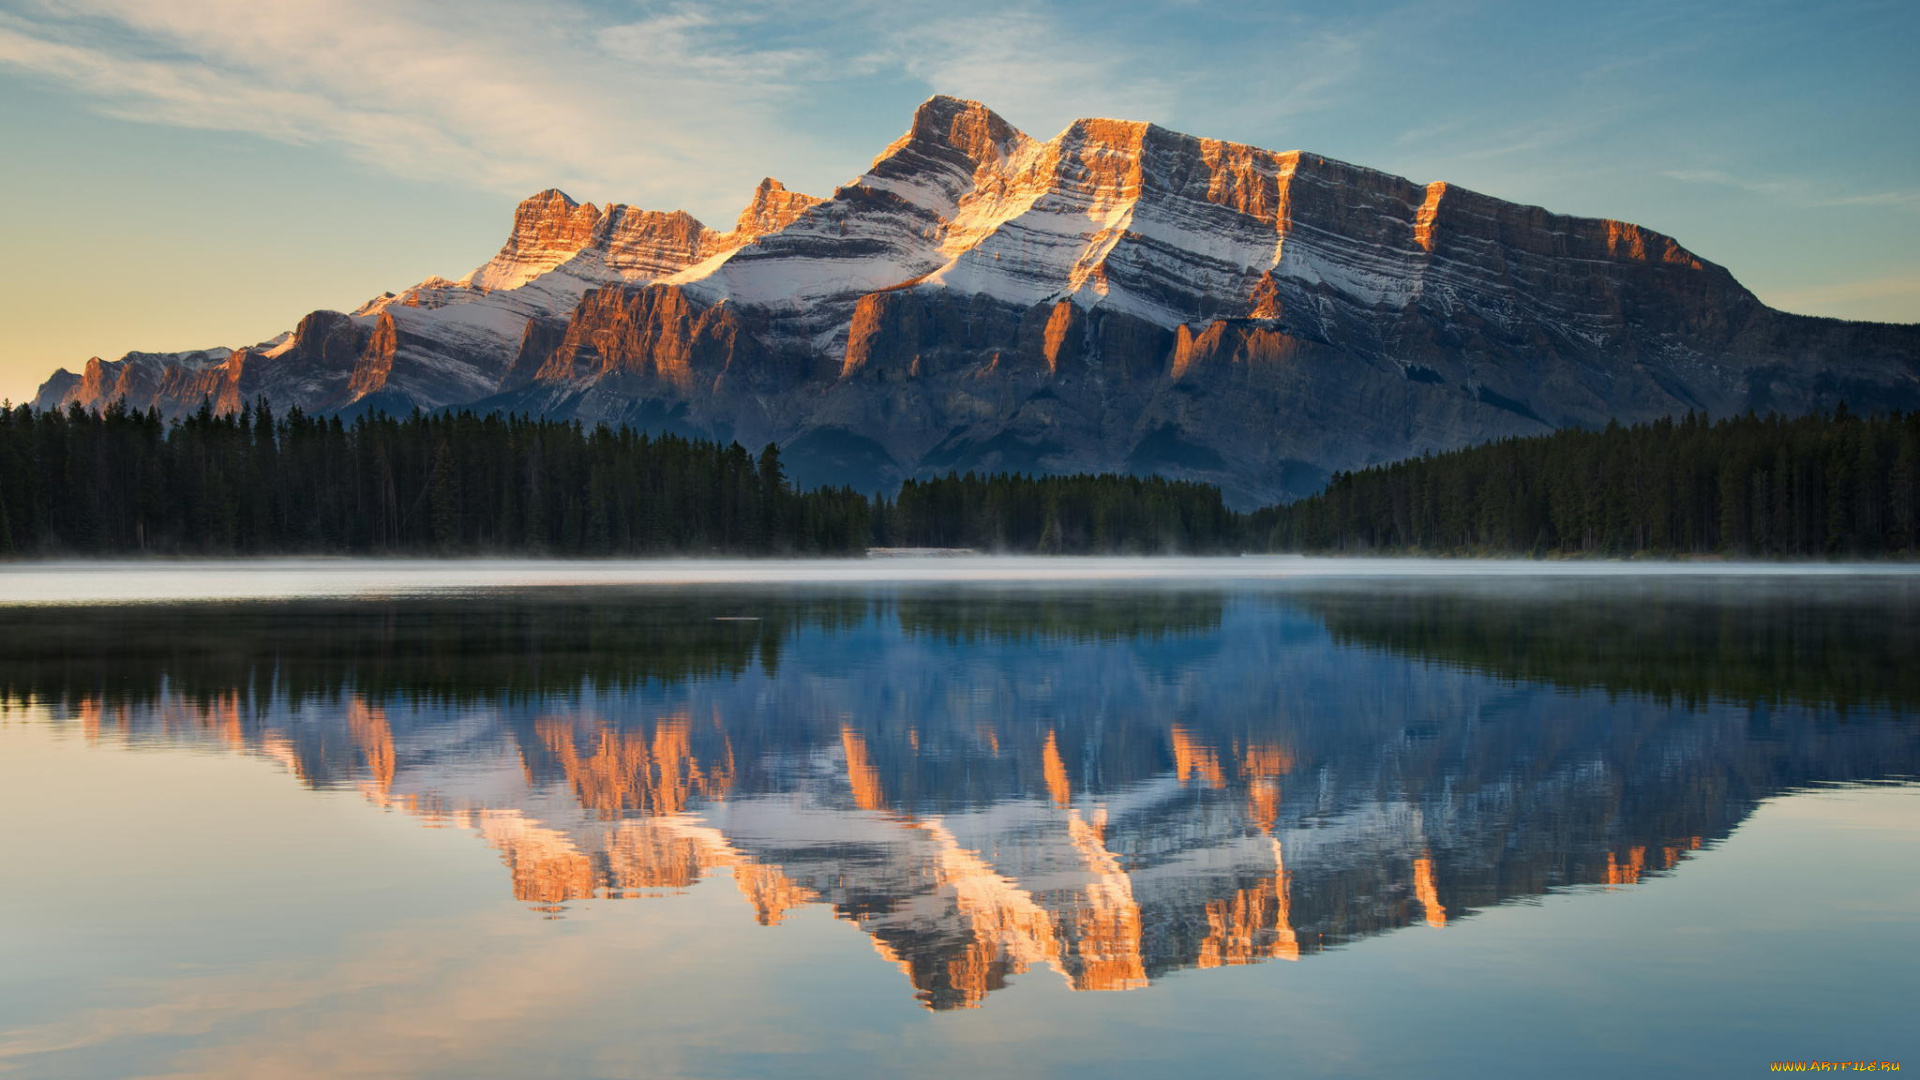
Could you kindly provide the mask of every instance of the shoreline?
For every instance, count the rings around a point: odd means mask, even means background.
[[[0,563],[0,609],[75,604],[457,597],[505,591],[584,588],[633,589],[731,586],[774,588],[965,586],[1047,589],[1213,587],[1255,590],[1315,585],[1458,583],[1630,582],[1739,580],[1789,583],[1894,582],[1920,584],[1920,562],[1777,562],[1387,558],[1276,556],[1009,556],[944,554],[822,559],[681,558],[656,560],[283,558],[47,561]]]

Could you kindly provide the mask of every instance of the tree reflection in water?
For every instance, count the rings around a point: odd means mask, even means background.
[[[0,695],[44,704],[91,739],[214,745],[272,757],[313,788],[356,788],[381,806],[472,830],[501,852],[515,898],[542,907],[687,888],[728,877],[758,923],[774,925],[798,905],[823,904],[860,926],[932,1009],[976,1006],[1014,974],[1049,966],[1077,990],[1128,990],[1171,971],[1295,958],[1412,924],[1441,928],[1479,908],[1568,886],[1633,884],[1674,870],[1692,851],[1723,838],[1763,799],[1807,784],[1913,776],[1920,758],[1912,717],[1920,692],[1911,601],[1705,581],[1632,588],[1575,582],[1499,596],[1468,585],[1307,587],[1234,594],[1194,588],[1093,593],[994,589],[551,591],[476,599],[43,609],[0,626]]]

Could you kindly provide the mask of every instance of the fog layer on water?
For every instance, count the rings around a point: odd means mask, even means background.
[[[964,583],[1081,586],[1200,583],[1231,584],[1448,579],[1498,579],[1515,586],[1526,580],[1750,577],[1815,581],[1870,577],[1920,581],[1920,566],[1879,563],[1779,563],[1330,558],[1290,556],[1168,557],[973,556],[969,555],[809,560],[690,559],[593,561],[516,559],[385,560],[379,559],[302,559],[67,561],[0,565],[0,605],[442,595],[526,588],[721,585],[807,586]]]

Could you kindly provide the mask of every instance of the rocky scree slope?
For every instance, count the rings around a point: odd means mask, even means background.
[[[1502,437],[1678,414],[1920,407],[1920,327],[1808,318],[1768,309],[1728,274],[1665,236],[1622,222],[1561,216],[1441,183],[1421,184],[1329,159],[1187,136],[1146,123],[1083,119],[1041,143],[976,103],[936,96],[864,174],[822,200],[764,180],[730,232],[715,232],[685,213],[577,203],[556,190],[523,201],[501,253],[457,282],[434,278],[346,313],[313,312],[292,333],[251,348],[90,360],[83,373],[57,372],[36,404],[103,406],[117,399],[177,415],[209,399],[222,410],[264,394],[280,405],[343,412],[460,406],[612,422],[783,447],[796,480],[874,488],[945,470],[1132,471],[1217,482],[1241,506],[1315,491],[1330,472]]]

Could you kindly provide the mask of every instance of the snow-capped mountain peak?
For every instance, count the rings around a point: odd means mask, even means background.
[[[472,405],[631,423],[788,447],[796,477],[880,487],[907,475],[957,468],[1142,471],[1217,481],[1241,504],[1314,490],[1329,472],[1497,437],[1685,412],[1920,407],[1920,330],[1807,319],[1767,309],[1725,271],[1664,236],[1621,221],[1561,216],[1439,182],[1421,183],[1326,158],[1180,134],[1139,120],[1081,119],[1041,142],[977,102],[934,96],[861,175],[820,199],[763,179],[728,233],[680,211],[588,204],[550,188],[520,203],[500,253],[458,281],[435,277],[370,301],[349,315],[317,311],[285,338],[231,353],[131,357],[49,379],[40,405],[129,403],[185,413],[206,397],[228,409],[259,395],[317,410]]]

